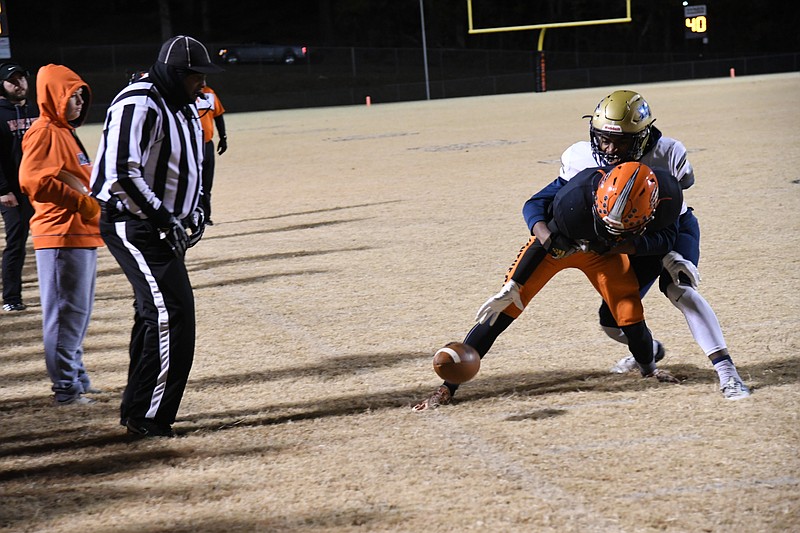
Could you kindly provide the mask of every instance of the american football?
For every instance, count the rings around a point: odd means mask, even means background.
[[[480,357],[477,351],[469,345],[457,342],[451,342],[441,348],[434,354],[433,361],[433,366],[435,371],[441,378],[450,383],[459,384],[469,381],[477,374],[480,368]]]
[[[85,195],[89,195],[91,191],[87,188],[81,180],[76,176],[67,171],[62,169],[56,177],[56,178],[64,183],[73,189]]]

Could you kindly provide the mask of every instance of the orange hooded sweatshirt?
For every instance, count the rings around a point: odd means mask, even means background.
[[[90,159],[73,130],[84,122],[91,100],[90,88],[78,75],[65,66],[51,64],[40,68],[37,75],[37,97],[40,115],[24,136],[22,145],[23,155],[20,167],[20,188],[30,199],[35,211],[30,223],[32,238],[35,249],[59,248],[94,248],[104,245],[99,231],[99,215],[87,221],[77,212],[81,193],[56,178],[62,170],[77,176],[88,190],[92,166]],[[84,103],[79,117],[69,123],[65,117],[69,98],[82,87]]]

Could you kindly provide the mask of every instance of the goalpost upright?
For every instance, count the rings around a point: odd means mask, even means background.
[[[546,69],[544,47],[543,47],[545,31],[549,28],[559,28],[631,22],[631,0],[625,0],[626,17],[577,21],[559,22],[536,24],[494,27],[476,28],[473,22],[473,0],[467,0],[468,34],[481,34],[540,29],[536,57],[536,81],[535,92],[546,92]]]

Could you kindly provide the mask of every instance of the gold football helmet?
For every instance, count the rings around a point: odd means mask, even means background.
[[[650,137],[651,127],[655,119],[646,100],[637,92],[626,90],[617,90],[605,97],[597,106],[593,114],[583,116],[590,119],[590,138],[593,152],[600,165],[615,165],[623,162],[638,161],[642,156]]]

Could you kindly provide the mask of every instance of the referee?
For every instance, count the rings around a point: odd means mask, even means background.
[[[100,201],[102,209],[100,228],[103,239],[128,279],[134,291],[134,322],[131,334],[129,375],[121,406],[121,422],[130,434],[143,437],[172,437],[172,429],[192,365],[195,343],[195,312],[193,291],[184,262],[185,251],[202,237],[204,218],[200,203],[202,190],[203,134],[194,101],[205,83],[205,75],[223,70],[212,63],[206,47],[194,38],[182,35],[171,38],[162,45],[158,58],[146,75],[129,85],[118,94],[108,109],[91,181],[92,193]]]

